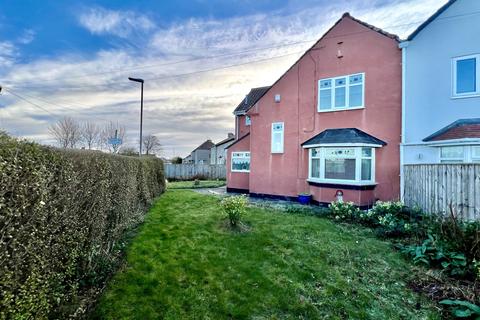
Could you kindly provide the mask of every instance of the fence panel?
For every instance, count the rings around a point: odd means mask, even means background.
[[[451,205],[459,217],[467,220],[480,219],[480,164],[417,164],[413,165],[405,165],[404,170],[404,181],[405,185],[404,198],[405,203],[410,206],[418,206],[428,212],[439,214],[448,214],[450,205]]]
[[[202,178],[215,180],[216,179],[226,179],[226,168],[225,164],[214,165],[206,164],[164,164],[165,177],[168,179],[183,180],[190,180],[196,178]]]

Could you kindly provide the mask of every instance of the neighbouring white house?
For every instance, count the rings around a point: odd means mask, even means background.
[[[226,162],[226,149],[227,149],[229,145],[233,143],[235,139],[235,135],[232,133],[228,133],[227,138],[215,144],[210,150],[210,164],[223,164],[223,166]]]
[[[403,57],[403,96],[401,160],[403,164],[442,163],[465,163],[480,162],[480,0],[450,0],[411,34],[406,41],[400,43]]]

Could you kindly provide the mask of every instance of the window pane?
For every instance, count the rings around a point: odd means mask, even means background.
[[[250,159],[246,158],[232,158],[232,170],[239,171],[249,171],[250,165]]]
[[[346,78],[338,78],[340,79],[336,79],[335,82],[335,86],[345,86],[346,84]]]
[[[349,91],[349,101],[350,107],[359,107],[363,105],[363,85],[353,85],[355,86],[350,86]]]
[[[283,148],[282,143],[282,136],[281,132],[275,132],[273,135],[273,146],[272,150],[275,152],[281,152]]]
[[[363,75],[361,74],[356,74],[358,75],[353,75],[349,77],[350,81],[349,83],[352,84],[359,84],[363,82]]]
[[[361,166],[361,180],[363,180],[367,181],[371,180],[372,174],[371,176],[372,166],[372,160],[370,159],[362,159]]]
[[[362,157],[371,157],[372,155],[372,148],[362,148]]]
[[[329,90],[320,90],[320,109],[323,110],[331,109],[331,89],[327,89]]]
[[[328,179],[353,180],[355,180],[355,159],[325,159],[325,178]]]
[[[312,157],[315,157],[320,156],[320,149],[316,148],[315,148],[311,150],[312,154]]]
[[[480,158],[480,146],[473,146],[472,149],[473,149],[472,152],[472,156],[475,158]]]
[[[463,146],[456,146],[454,147],[442,147],[441,150],[441,158],[452,158],[463,159],[464,155],[464,150]]]
[[[471,93],[476,91],[476,58],[468,58],[470,59],[456,60],[456,93],[460,94],[463,93]]]
[[[346,105],[346,88],[344,87],[337,87],[339,88],[335,88],[335,107],[338,108],[345,107]]]
[[[321,89],[326,88],[331,88],[332,81],[331,80],[331,79],[327,79],[329,80],[321,80],[320,83],[320,87]]]
[[[320,159],[312,159],[311,170],[311,176],[314,178],[320,178]]]

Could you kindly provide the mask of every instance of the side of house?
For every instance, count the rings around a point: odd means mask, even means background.
[[[211,148],[215,146],[213,142],[209,139],[204,142],[196,148],[191,152],[191,163],[198,164],[210,164],[211,160],[210,158],[211,154]]]
[[[471,13],[480,12],[480,0],[459,0],[448,2],[400,45],[403,51],[403,63],[404,89],[402,159],[403,164],[434,163],[465,163],[480,162],[480,44],[478,40],[480,28],[477,15]]]
[[[226,151],[229,145],[233,143],[235,139],[235,135],[232,133],[228,133],[227,138],[215,144],[211,149],[210,160],[210,164],[225,164],[226,162]]]
[[[316,202],[328,203],[336,199],[336,195],[341,192],[345,201],[352,201],[361,206],[369,206],[377,199],[390,200],[399,198],[399,148],[401,128],[401,52],[398,46],[398,38],[352,17],[345,13],[340,20],[280,78],[246,113],[251,119],[250,134],[248,192],[254,196],[292,198],[303,192],[311,193]],[[240,157],[242,147],[229,148],[232,168],[235,162],[235,153]]]

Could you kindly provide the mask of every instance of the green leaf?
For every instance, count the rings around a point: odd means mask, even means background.
[[[456,317],[462,318],[466,318],[472,316],[474,313],[470,310],[466,309],[466,310],[459,309],[455,309],[453,313]]]

